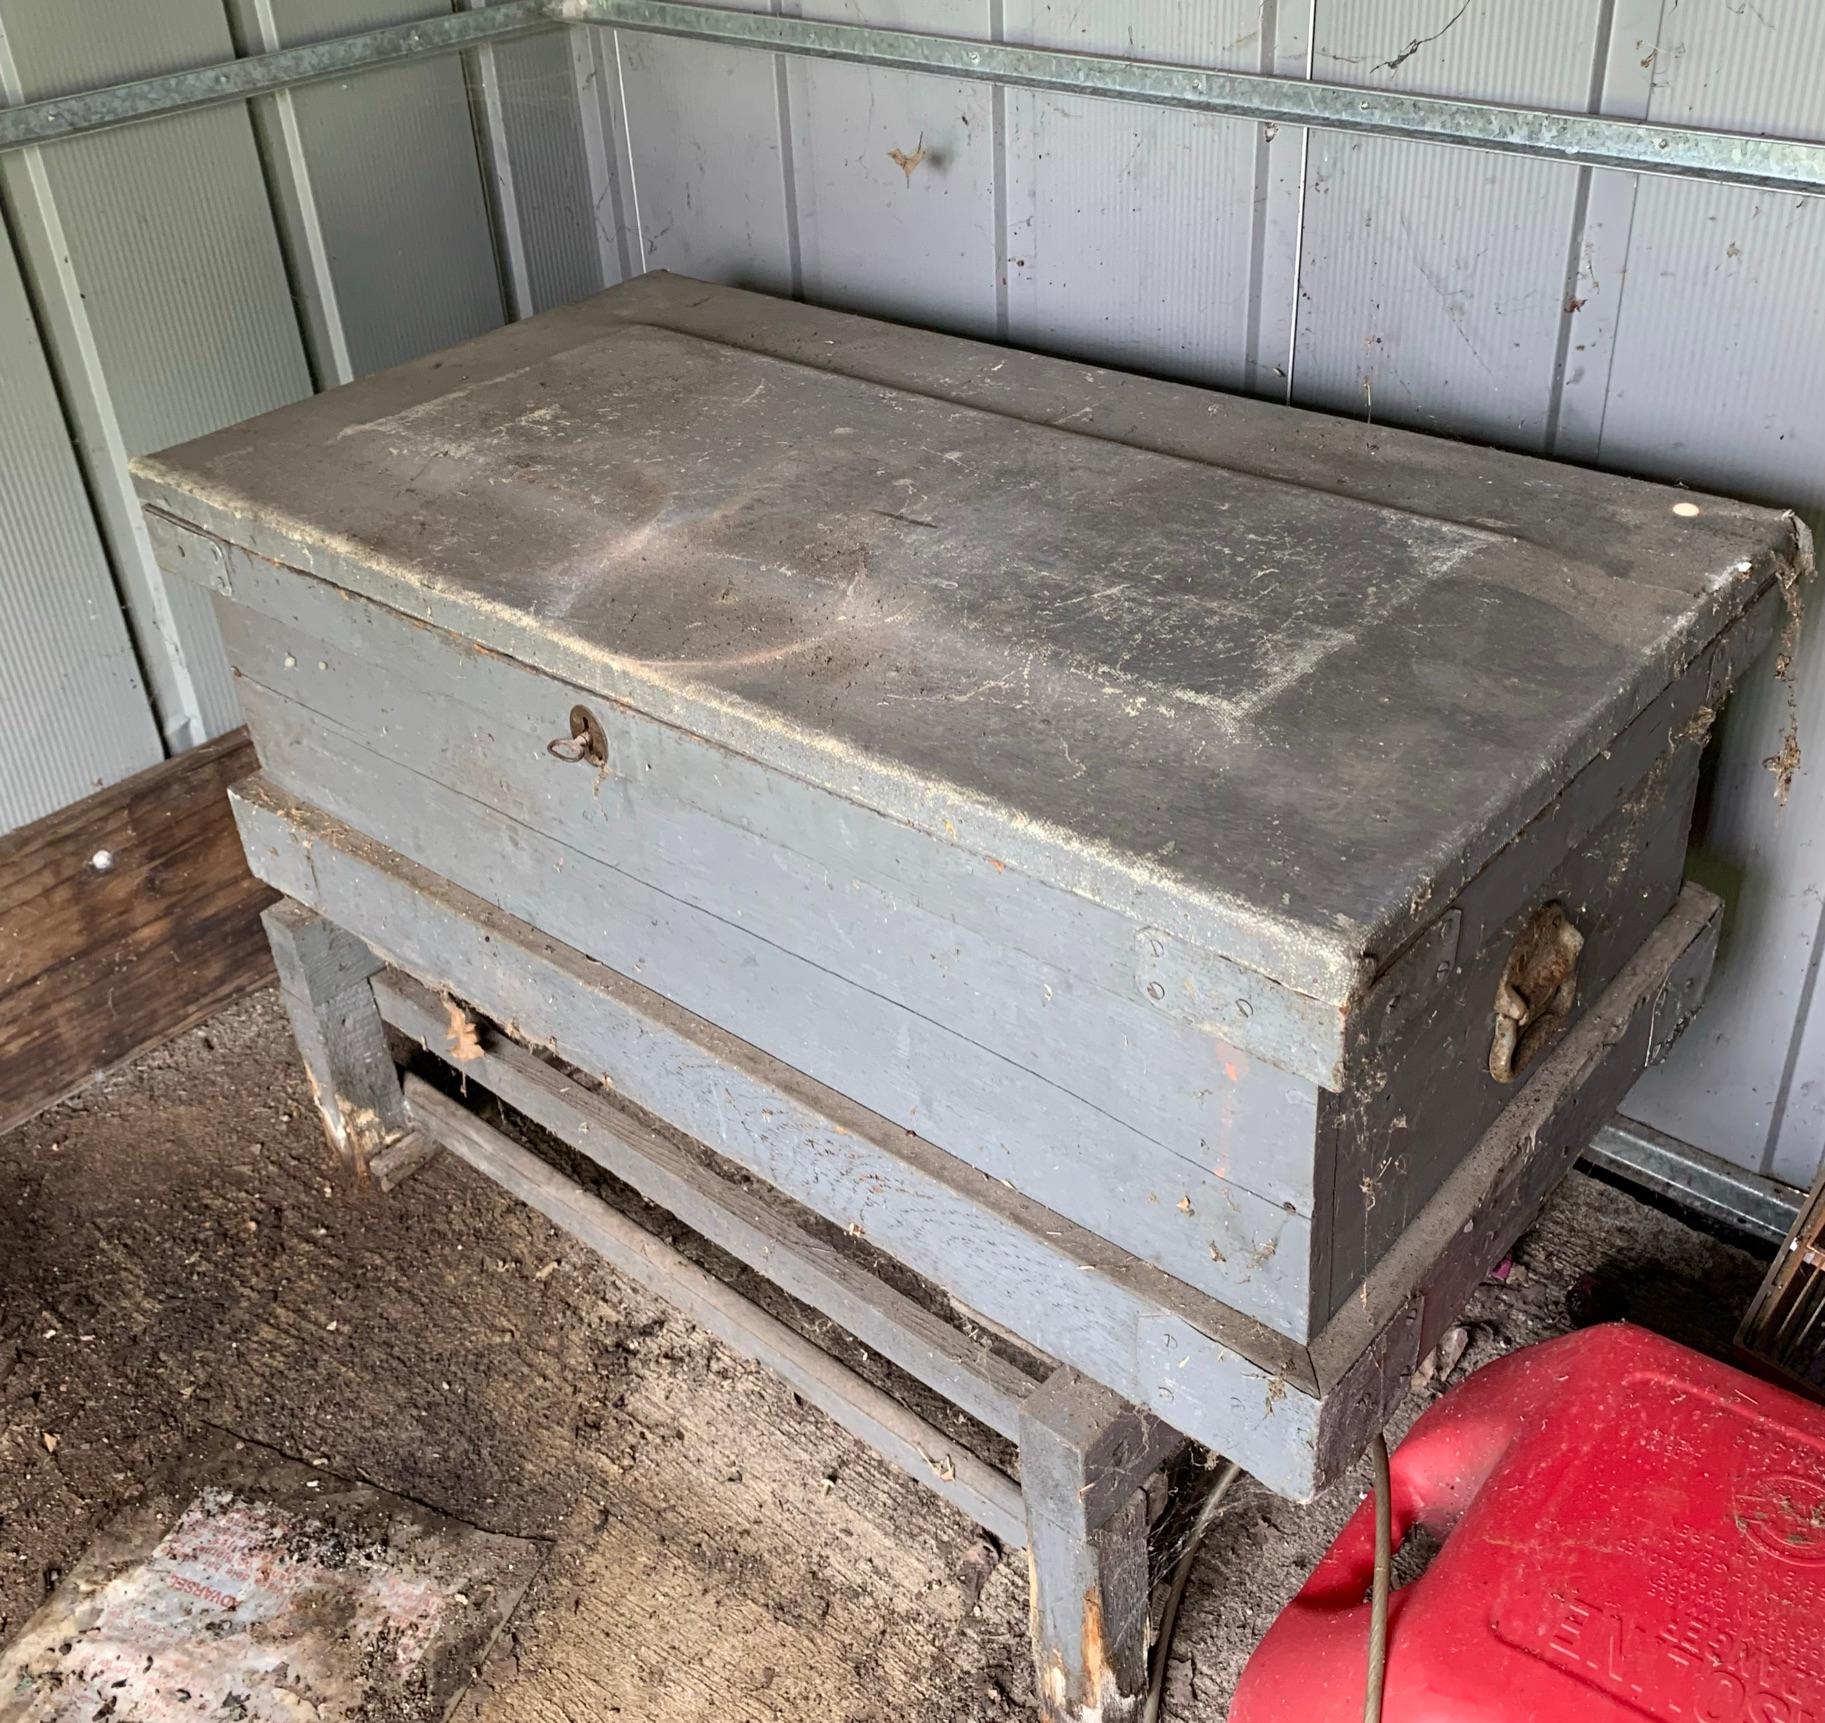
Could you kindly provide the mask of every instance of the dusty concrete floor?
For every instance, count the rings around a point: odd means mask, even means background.
[[[480,1679],[467,1715],[478,1722],[923,1720],[1009,1719],[1026,1713],[1024,1563],[1002,1559],[955,1513],[457,1163],[441,1160],[391,1198],[361,1197],[333,1182],[275,996],[261,994],[0,1140],[0,1643],[11,1635],[101,1524],[213,1429],[229,1430],[502,1531],[550,1540],[548,1564]],[[1471,1348],[1453,1378],[1502,1351],[1566,1328],[1568,1290],[1583,1272],[1626,1291],[1634,1319],[1705,1348],[1722,1349],[1760,1274],[1755,1258],[1577,1174],[1520,1249],[1510,1285],[1482,1288],[1466,1316]],[[1219,1720],[1246,1653],[1362,1493],[1356,1479],[1313,1506],[1296,1508],[1244,1487],[1211,1536],[1188,1596],[1168,1692],[1170,1717]],[[1402,1413],[1402,1428],[1431,1395],[1417,1392]]]

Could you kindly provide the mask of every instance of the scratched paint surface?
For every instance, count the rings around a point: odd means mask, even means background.
[[[140,1511],[113,1526],[0,1658],[0,1723],[89,1723],[96,1718],[162,1723],[206,1717],[240,1723],[326,1723],[368,1715],[382,1697],[393,1704],[389,1717],[443,1717],[529,1577],[532,1545],[475,1531],[379,1493],[281,1462],[279,1473],[291,1485],[276,1492],[207,1485],[191,1499],[160,1537],[158,1515]]]

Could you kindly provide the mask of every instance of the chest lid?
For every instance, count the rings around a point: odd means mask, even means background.
[[[667,277],[652,277],[137,462],[149,509],[444,628],[910,825],[1025,878],[1090,899],[1343,1014],[1377,960],[1403,943],[1742,611],[1807,554],[1802,528],[1779,512],[1008,351]]]

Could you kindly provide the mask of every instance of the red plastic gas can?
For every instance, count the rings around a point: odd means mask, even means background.
[[[1825,1723],[1825,1409],[1624,1323],[1533,1346],[1489,1366],[1427,1410],[1392,1459],[1395,1542],[1422,1525],[1443,1542],[1424,1574],[1392,1595],[1384,1720],[1400,1723]],[[1251,1658],[1236,1696],[1230,1723],[1327,1723],[1362,1717],[1373,1540],[1372,1504],[1365,1502]]]

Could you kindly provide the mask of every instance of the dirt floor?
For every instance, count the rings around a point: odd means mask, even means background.
[[[478,1681],[465,1717],[495,1723],[1004,1719],[1027,1714],[1025,1573],[952,1510],[447,1156],[390,1197],[359,1195],[333,1179],[275,994],[258,995],[0,1140],[0,1644],[13,1634],[101,1525],[193,1446],[230,1431],[497,1530],[549,1540],[546,1566]],[[1579,1315],[1622,1314],[1701,1347],[1720,1351],[1761,1273],[1755,1257],[1577,1174],[1518,1252],[1509,1284],[1483,1287],[1464,1318],[1470,1345],[1451,1380],[1506,1349],[1562,1331]],[[1220,1720],[1246,1653],[1362,1494],[1358,1478],[1315,1505],[1294,1507],[1244,1486],[1213,1531],[1188,1594],[1168,1690],[1171,1718]],[[1437,1388],[1415,1391],[1401,1428]]]

